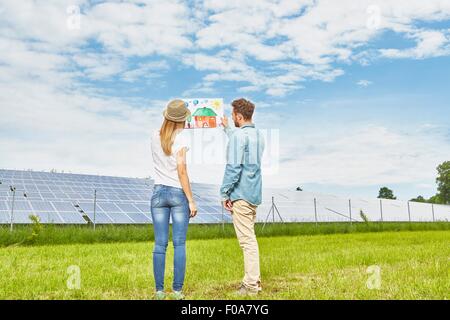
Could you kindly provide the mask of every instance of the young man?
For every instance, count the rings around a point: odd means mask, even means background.
[[[261,291],[259,252],[254,226],[256,219],[256,208],[261,202],[262,197],[261,160],[264,149],[264,140],[262,135],[252,122],[252,118],[255,107],[253,103],[245,99],[238,99],[232,102],[232,119],[237,128],[233,130],[228,126],[228,119],[224,116],[223,123],[224,129],[229,138],[227,149],[227,163],[222,185],[220,191],[224,208],[231,212],[234,226],[239,243],[243,251],[245,275],[238,292],[242,295],[254,295]]]

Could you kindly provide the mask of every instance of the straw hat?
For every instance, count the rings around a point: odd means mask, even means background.
[[[168,103],[166,108],[163,113],[165,119],[176,122],[182,122],[186,120],[191,114],[190,110],[186,107],[186,105],[184,101],[179,99],[174,99],[176,100],[173,100]]]

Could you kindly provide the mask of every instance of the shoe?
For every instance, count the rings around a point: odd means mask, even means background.
[[[260,290],[256,290],[245,287],[242,283],[236,293],[241,296],[256,296]]]
[[[171,295],[171,299],[174,300],[183,300],[185,299],[185,295],[180,291],[173,291],[173,293]]]
[[[260,292],[262,291],[262,288],[261,281],[258,281],[257,283],[258,287],[257,291]]]
[[[166,297],[166,295],[164,291],[157,291],[155,294],[155,300],[164,300]]]

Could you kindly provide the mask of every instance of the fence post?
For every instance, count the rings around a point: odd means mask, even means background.
[[[432,202],[431,206],[432,210],[432,214],[433,222],[435,222],[435,216],[434,205]]]
[[[97,195],[97,191],[98,190],[94,189],[94,210],[93,225],[93,229],[96,230],[96,205]]]
[[[408,216],[409,222],[411,222],[411,218],[410,205],[410,201],[407,201],[408,212]]]
[[[317,202],[316,198],[314,198],[314,203],[315,217],[315,221],[316,227],[318,223],[317,210]]]
[[[382,199],[380,199],[380,208],[381,218],[381,222],[383,222],[383,212]]]
[[[10,232],[14,231],[13,230],[14,216],[14,207],[15,201],[16,187],[14,186],[15,187],[10,186],[10,190],[11,190],[13,194],[12,201],[11,209],[10,220]]]
[[[222,204],[221,208],[222,218],[222,231],[224,231],[224,227],[225,223],[224,218],[224,208]]]
[[[349,199],[349,214],[350,224],[352,224],[352,212],[351,203],[351,199]]]

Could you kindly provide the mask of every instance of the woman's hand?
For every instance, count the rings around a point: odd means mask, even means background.
[[[195,202],[193,201],[189,201],[190,217],[192,218],[196,216],[197,214],[197,207]]]
[[[197,207],[195,201],[194,201],[192,192],[187,172],[186,159],[186,154],[187,148],[183,147],[177,153],[177,167],[178,177],[181,185],[189,204],[190,215],[191,219],[197,215]]]

